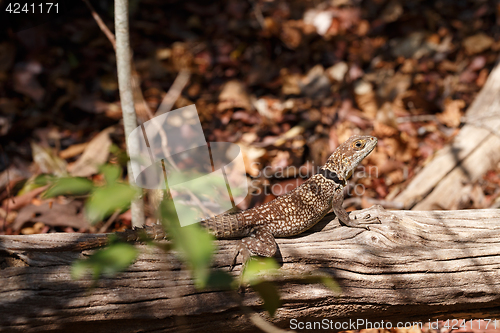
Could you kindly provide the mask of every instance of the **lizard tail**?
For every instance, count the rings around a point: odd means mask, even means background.
[[[246,236],[248,233],[245,222],[241,217],[241,214],[226,214],[222,215],[218,215],[202,221],[200,223],[202,227],[206,228],[209,232],[215,236],[220,239],[229,238],[234,238]]]
[[[87,250],[92,249],[103,247],[109,245],[110,241],[110,236],[115,236],[119,240],[124,242],[133,243],[142,241],[147,240],[159,240],[166,239],[166,234],[164,230],[162,225],[153,225],[151,226],[146,226],[138,228],[128,229],[121,232],[117,232],[113,234],[97,234],[93,237],[77,243],[76,245],[70,245],[73,246],[69,249],[75,249],[79,251]]]

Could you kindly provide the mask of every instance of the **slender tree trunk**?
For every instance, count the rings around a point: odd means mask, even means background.
[[[117,70],[120,96],[127,147],[128,152],[139,149],[139,143],[134,139],[129,137],[130,133],[137,127],[137,123],[131,81],[131,61],[132,61],[130,49],[128,15],[128,0],[115,0],[115,26],[116,48]],[[132,226],[142,226],[144,223],[144,207],[142,198],[137,198],[131,202]],[[127,167],[129,181],[131,185],[135,185],[130,162],[128,162]]]

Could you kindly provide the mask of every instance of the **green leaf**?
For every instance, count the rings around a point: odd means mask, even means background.
[[[320,283],[328,288],[333,291],[340,294],[342,290],[336,281],[331,276],[324,272],[318,271],[315,271],[307,273],[299,273],[293,274],[295,273],[289,274],[290,273],[285,274],[290,278],[293,278],[294,281],[298,283],[310,283],[308,284]]]
[[[213,252],[215,251],[215,247],[213,243],[213,236],[209,234],[198,225],[196,224],[191,225],[180,228],[180,233],[176,235],[177,239],[174,239],[174,245],[177,250],[181,252],[186,259],[192,269],[195,280],[195,285],[199,288],[205,288],[209,275],[209,270],[211,263]]]
[[[72,279],[81,279],[91,267],[91,265],[85,260],[77,260],[72,263],[71,269],[71,273]]]
[[[128,185],[120,183],[114,183],[114,184],[98,188],[93,191],[86,203],[86,214],[91,223],[95,223],[104,219],[118,209],[122,210],[128,207],[130,203],[138,193],[135,189]]]
[[[45,184],[41,184],[37,183],[37,178],[39,177],[31,177],[25,181],[22,185],[21,189],[18,190],[17,193],[18,196],[25,194],[33,190],[42,186],[47,185]],[[12,188],[11,191],[12,193],[16,193],[14,188]]]
[[[93,183],[89,180],[85,178],[73,177],[66,177],[55,180],[54,184],[43,194],[43,198],[48,198],[57,196],[62,195],[81,195],[89,193],[93,187]]]
[[[111,164],[104,164],[99,168],[101,173],[102,173],[108,185],[114,184],[119,178],[121,174],[121,169],[119,166]]]
[[[123,166],[125,166],[129,160],[127,153],[116,145],[114,144],[112,144],[110,148],[110,152],[118,159],[118,163]]]
[[[119,272],[126,270],[136,259],[138,251],[134,246],[126,243],[116,243],[108,246],[107,248],[97,251],[86,259],[82,260],[78,260],[73,263],[71,270],[72,279],[80,279],[90,270],[92,273],[93,279],[96,280],[102,275],[111,276]]]
[[[331,290],[340,294],[342,290],[338,284],[333,278],[326,274],[321,272],[314,272],[310,275],[302,275],[298,277],[300,279],[296,282],[303,283],[320,283],[322,284]]]
[[[192,224],[187,226],[181,227],[176,213],[174,203],[170,200],[164,200],[161,205],[162,218],[162,222],[170,237],[173,242],[174,248],[179,252],[181,257],[189,266],[192,271],[195,282],[195,286],[199,288],[204,288],[207,284],[210,274],[210,266],[213,253],[215,249],[213,242],[214,237],[205,230],[200,227],[199,224]]]
[[[52,184],[59,179],[55,176],[47,174],[43,174],[36,176],[33,180],[30,178],[29,182],[31,179],[33,183],[39,186],[43,186],[51,184]]]
[[[320,282],[332,291],[340,293],[341,291],[341,289],[337,282],[332,278],[328,276],[324,276],[320,277]]]
[[[206,286],[211,288],[228,290],[233,289],[234,279],[228,272],[217,269],[218,270],[211,270],[206,282]]]
[[[281,302],[279,294],[277,289],[274,284],[268,281],[263,281],[251,286],[259,294],[264,302],[264,307],[271,317],[273,317],[277,309],[281,306]]]
[[[268,258],[252,257],[252,259],[247,262],[244,270],[242,274],[242,280],[244,283],[248,283],[252,285],[258,283],[262,280],[262,274],[271,274],[276,272],[279,267],[275,260],[272,258]]]

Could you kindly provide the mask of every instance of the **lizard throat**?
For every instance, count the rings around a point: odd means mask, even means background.
[[[337,173],[328,169],[321,168],[319,172],[319,174],[326,178],[326,179],[331,180],[337,184],[339,184],[343,186],[347,185],[346,184],[345,180],[343,180],[339,179]]]

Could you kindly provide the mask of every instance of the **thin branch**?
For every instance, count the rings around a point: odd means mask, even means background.
[[[111,43],[115,51],[116,51],[116,42],[114,34],[112,33],[94,9],[93,7],[88,0],[83,0],[83,1],[87,6],[91,12],[91,13],[102,32],[103,32]]]
[[[139,143],[136,137],[130,137],[130,133],[137,127],[137,120],[134,103],[131,80],[131,55],[129,39],[128,10],[128,0],[115,0],[115,24],[116,46],[117,71],[120,96],[123,118],[126,142],[129,155],[130,157],[130,151],[139,151]],[[131,202],[132,225],[136,227],[141,227],[144,223],[144,204],[141,196]],[[135,185],[130,160],[127,167],[129,182],[131,185]]]
[[[103,226],[99,229],[99,233],[105,233],[111,225],[116,219],[118,216],[120,212],[120,209],[117,209]]]
[[[258,0],[253,2],[254,8],[254,13],[256,18],[260,25],[262,29],[265,29],[266,25],[265,24],[265,20],[263,15],[262,12],[259,1]]]
[[[142,92],[140,88],[140,81],[132,59],[132,54],[130,59],[132,68],[132,87],[134,94],[135,100],[142,105],[142,109],[136,111],[139,117],[139,120],[141,124],[147,119],[154,118],[151,110],[144,99]],[[116,52],[116,42],[114,34],[112,33],[95,10],[88,0],[83,0],[91,12],[92,15],[103,33],[105,34],[115,50]],[[146,115],[143,114],[146,113]]]
[[[188,82],[190,77],[189,71],[182,69],[179,73],[168,92],[164,97],[155,115],[156,116],[169,112],[180,95]],[[168,141],[167,136],[164,129],[155,122],[153,124],[160,135],[162,151],[166,159],[176,172],[180,172],[180,170],[175,162],[172,158],[170,153],[167,149]],[[202,211],[208,216],[212,214],[210,210],[204,205],[201,202],[191,190],[187,189],[185,190],[191,198]]]
[[[180,95],[182,91],[188,82],[190,77],[189,71],[184,69],[180,71],[168,92],[164,97],[155,115],[156,116],[170,111]]]
[[[399,123],[416,122],[421,122],[434,121],[438,118],[434,115],[415,115],[411,116],[407,116],[401,117],[396,118],[396,121],[399,125]]]

